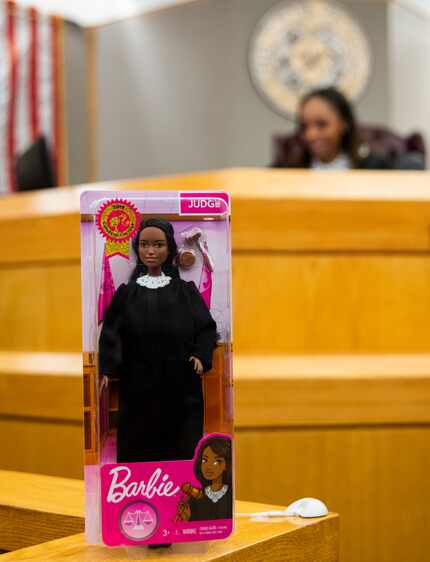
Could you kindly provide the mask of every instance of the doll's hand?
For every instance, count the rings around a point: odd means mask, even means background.
[[[190,507],[188,503],[182,500],[181,501],[178,505],[177,516],[176,516],[178,520],[186,521],[190,521],[189,520],[191,516],[191,511]]]
[[[189,360],[191,362],[193,362],[193,366],[195,371],[199,374],[202,374],[203,372],[203,366],[201,361],[197,357],[191,356]]]

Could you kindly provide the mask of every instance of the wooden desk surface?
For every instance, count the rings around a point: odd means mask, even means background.
[[[82,481],[72,479],[8,471],[0,471],[0,549],[9,551],[26,547],[32,545],[84,531],[83,513],[84,509],[83,486]]]
[[[0,471],[0,549],[21,549],[2,556],[3,561],[38,561],[73,562],[141,559],[172,560],[179,562],[214,561],[233,562],[289,562],[317,560],[321,562],[334,562],[338,560],[338,515],[331,514],[325,518],[305,520],[299,518],[269,519],[263,522],[257,522],[247,517],[237,517],[235,532],[229,540],[189,545],[175,545],[171,551],[148,551],[139,547],[110,549],[86,545],[83,533],[66,537],[74,530],[63,525],[74,518],[76,525],[83,526],[83,486],[81,481],[21,473]],[[238,501],[235,506],[238,513],[248,513],[277,508],[269,505]],[[64,538],[38,544],[55,536]]]
[[[145,559],[156,560],[160,562],[207,562],[211,561],[236,562],[336,562],[338,558],[338,516],[331,514],[325,518],[305,521],[292,518],[288,521],[281,520],[258,522],[243,518],[237,521],[235,533],[228,540],[192,545],[175,545],[169,550],[150,550],[140,547],[117,548],[113,549],[87,545],[83,534],[75,535],[22,549],[2,556],[3,561],[62,562],[102,562],[113,560],[120,562],[127,562],[131,559],[141,560]],[[268,506],[244,502],[238,502],[238,506],[243,510],[264,509]]]

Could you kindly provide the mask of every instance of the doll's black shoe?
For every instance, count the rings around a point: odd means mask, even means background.
[[[164,543],[162,544],[152,544],[148,545],[148,548],[153,549],[168,548],[172,546],[172,545],[168,543]]]

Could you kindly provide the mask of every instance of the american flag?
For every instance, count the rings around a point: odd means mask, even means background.
[[[0,1],[0,192],[14,191],[16,187],[15,174],[15,159],[30,146],[37,137],[43,135],[47,140],[57,177],[61,183],[63,169],[62,162],[63,148],[62,135],[62,79],[61,75],[62,55],[62,37],[63,21],[59,17],[42,14],[33,8],[21,7],[10,1]]]

